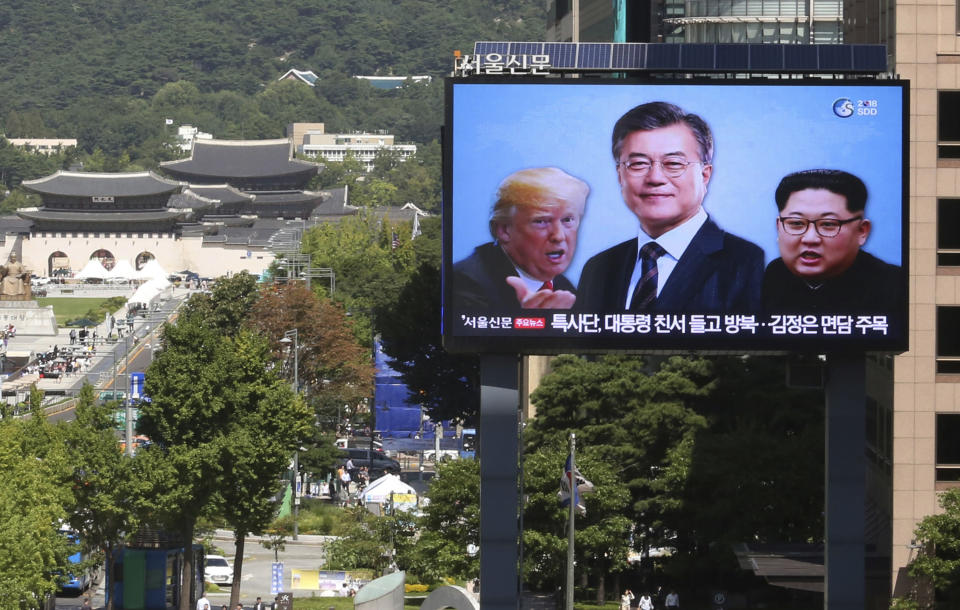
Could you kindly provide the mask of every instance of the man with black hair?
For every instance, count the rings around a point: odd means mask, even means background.
[[[765,310],[775,313],[813,313],[836,314],[896,312],[903,306],[903,286],[901,269],[861,250],[871,233],[872,223],[864,214],[869,192],[862,180],[853,174],[837,169],[810,169],[789,174],[782,179],[775,193],[779,214],[776,220],[780,257],[769,264],[764,275],[763,296]]]

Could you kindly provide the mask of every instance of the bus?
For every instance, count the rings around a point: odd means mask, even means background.
[[[472,428],[463,428],[461,434],[459,446],[460,459],[471,459],[475,458],[476,450],[476,429]]]

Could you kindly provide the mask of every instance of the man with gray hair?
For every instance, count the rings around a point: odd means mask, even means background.
[[[455,264],[452,278],[454,304],[458,309],[478,313],[512,311],[522,308],[547,309],[570,309],[576,300],[573,284],[562,274],[570,264],[576,248],[577,234],[589,191],[586,183],[555,167],[540,167],[520,170],[511,174],[500,184],[489,222],[489,230],[494,240],[477,247],[471,255]]]

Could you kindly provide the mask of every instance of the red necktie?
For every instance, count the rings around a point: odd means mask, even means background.
[[[553,282],[549,280],[545,282],[542,285],[539,290],[553,290]]]

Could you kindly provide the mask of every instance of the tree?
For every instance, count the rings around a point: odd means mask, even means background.
[[[378,576],[391,564],[396,545],[403,545],[414,533],[409,520],[399,515],[375,516],[361,506],[347,508],[344,530],[340,536],[326,545],[326,569],[347,570],[362,568],[372,569]]]
[[[286,469],[292,451],[297,451],[301,440],[309,434],[313,421],[306,406],[287,384],[266,370],[270,357],[266,341],[251,334],[241,332],[236,342],[237,349],[241,351],[239,365],[247,367],[239,372],[233,403],[238,406],[226,432],[229,443],[223,450],[223,476],[216,501],[220,512],[233,528],[235,538],[234,579],[231,590],[230,607],[235,607],[239,600],[245,537],[249,534],[261,534],[276,516],[276,504],[273,500],[281,486],[280,474]]]
[[[201,293],[193,294],[184,307],[184,315],[195,315],[204,319],[205,324],[226,333],[232,333],[242,325],[260,296],[256,277],[246,272],[242,272],[218,279],[210,294]]]
[[[325,267],[333,269],[336,277],[336,293],[333,297],[356,316],[378,307],[385,307],[393,303],[402,286],[417,264],[413,257],[416,252],[409,241],[394,249],[392,245],[392,232],[410,236],[409,223],[392,223],[389,218],[378,218],[372,211],[362,211],[357,215],[343,220],[337,224],[325,224],[312,227],[303,237],[302,252],[311,255],[311,264],[315,267]]]
[[[939,495],[938,500],[942,513],[925,516],[917,525],[914,531],[915,543],[922,547],[914,559],[908,564],[908,571],[911,577],[919,583],[928,585],[933,591],[933,599],[921,598],[919,591],[915,591],[912,597],[895,600],[895,607],[901,610],[909,608],[926,610],[955,608],[960,602],[960,489],[953,488]]]
[[[707,426],[707,420],[691,407],[700,399],[707,396],[714,383],[708,360],[670,357],[656,365],[628,356],[604,356],[592,361],[570,356],[560,356],[552,363],[552,371],[531,396],[539,414],[529,427],[525,442],[528,449],[547,445],[576,431],[579,445],[598,451],[607,460],[620,466],[620,479],[632,494],[632,514],[642,543],[658,546],[668,530],[682,529],[670,516],[678,510],[696,434]]]
[[[466,549],[469,544],[479,545],[480,509],[479,503],[480,487],[480,473],[478,460],[455,460],[438,464],[435,476],[427,493],[430,502],[423,509],[423,515],[418,521],[420,537],[416,545],[400,558],[400,565],[418,575],[422,581],[438,582],[445,577],[468,579],[477,577],[479,573],[479,556],[469,556]]]
[[[423,404],[433,420],[453,419],[468,420],[479,412],[479,359],[473,354],[450,354],[442,347],[441,328],[441,280],[439,270],[431,264],[423,263],[400,291],[395,304],[377,310],[377,320],[382,333],[383,349],[391,358],[391,366],[401,374],[404,383],[408,386],[413,401]]]
[[[782,360],[751,357],[641,359],[623,356],[609,356],[590,361],[565,355],[552,361],[552,370],[532,397],[539,416],[527,427],[526,447],[541,447],[573,430],[578,433],[578,446],[597,447],[609,462],[621,465],[620,478],[634,497],[629,515],[635,523],[636,548],[668,546],[678,548],[677,558],[663,562],[665,571],[689,580],[698,569],[716,575],[717,557],[736,542],[805,542],[821,540],[823,528],[823,393],[788,389],[783,386]],[[779,466],[785,463],[794,465],[787,470]],[[718,494],[718,489],[736,491]]]
[[[718,357],[711,360],[716,381],[707,399],[694,403],[694,408],[708,419],[710,427],[697,435],[686,476],[687,482],[677,516],[687,526],[672,546],[692,551],[699,540],[708,540],[715,546],[730,545],[747,540],[759,542],[805,542],[822,540],[824,496],[824,399],[822,391],[796,390],[784,387],[783,359],[764,357]],[[737,493],[717,494],[718,489],[735,489]]]
[[[584,577],[593,577],[596,583],[596,603],[602,605],[606,597],[606,575],[624,570],[627,566],[632,524],[629,516],[630,492],[620,479],[619,464],[606,461],[601,447],[585,446],[576,453],[577,470],[595,485],[595,492],[583,496],[587,514],[575,518],[575,553],[578,569]],[[561,506],[557,496],[568,450],[566,444],[555,438],[548,446],[540,446],[526,453],[524,460],[524,492],[528,499],[524,507],[524,554],[522,567],[524,582],[539,590],[548,591],[555,590],[564,583],[568,537],[569,509]]]
[[[236,471],[249,463],[233,464],[239,452],[237,445],[252,441],[242,430],[253,422],[274,444],[269,450],[259,447],[268,461],[276,460],[274,451],[290,454],[297,448],[302,430],[303,405],[283,381],[266,367],[269,363],[266,344],[252,333],[241,330],[232,337],[209,325],[201,314],[187,311],[172,325],[166,325],[162,333],[164,346],[147,371],[145,391],[153,400],[141,407],[140,430],[156,441],[156,447],[143,452],[152,469],[149,476],[157,506],[155,516],[180,534],[186,546],[192,543],[197,518],[213,510],[225,481],[246,482],[252,486],[262,483],[258,476],[267,476],[269,468],[256,469],[257,475],[245,478]],[[192,555],[187,553],[185,561],[179,606],[181,610],[189,609],[189,575],[193,572]],[[281,472],[269,472],[270,480],[279,478]],[[259,493],[261,487],[236,493]]]
[[[280,343],[288,330],[297,330],[297,378],[304,391],[319,408],[336,408],[345,404],[355,407],[372,394],[373,370],[368,349],[358,343],[352,331],[352,323],[340,306],[311,292],[300,282],[290,282],[265,289],[249,314],[248,324],[269,341],[275,361],[293,367],[292,345]]]
[[[69,521],[73,529],[79,534],[80,542],[87,550],[97,552],[102,549],[105,554],[105,565],[113,566],[113,554],[118,544],[139,526],[138,512],[143,510],[142,501],[145,497],[138,471],[139,462],[126,457],[118,448],[113,426],[112,412],[120,404],[96,405],[92,386],[85,383],[78,396],[75,420],[59,425],[59,431],[63,438],[69,461],[73,466],[73,501]],[[107,610],[113,610],[113,596],[108,601]]]
[[[62,447],[56,441],[56,433],[43,415],[39,394],[33,387],[31,417],[24,419],[0,418],[0,478],[4,483],[0,488],[0,574],[0,599],[5,608],[41,608],[48,595],[52,595],[57,589],[57,571],[64,571],[68,563],[68,540],[59,534],[57,525],[67,518],[65,507],[70,503],[66,475],[68,464]]]

